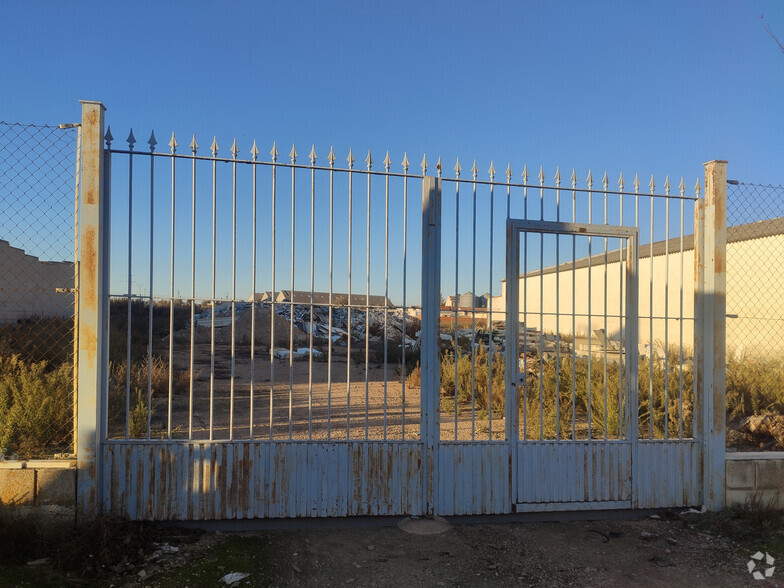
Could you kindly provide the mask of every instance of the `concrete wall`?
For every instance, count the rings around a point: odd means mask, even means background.
[[[750,500],[760,500],[763,506],[769,505],[784,509],[784,452],[770,452],[768,453],[728,453],[726,457],[726,506],[730,506],[747,504]]]
[[[784,338],[775,335],[784,331],[784,299],[779,292],[780,275],[770,271],[770,258],[784,258],[784,235],[776,235],[758,239],[727,243],[727,314],[739,316],[727,319],[727,352],[732,353],[763,356],[784,354]],[[590,307],[588,298],[589,286],[589,271],[587,267],[532,276],[520,281],[520,320],[532,328],[565,334],[572,332],[571,313],[577,313],[575,329],[578,334],[588,334],[595,329],[604,328],[605,297],[608,315],[618,315],[626,311],[621,305],[623,294],[620,269],[621,265],[618,261],[606,265],[594,263],[590,271]],[[693,348],[694,284],[694,250],[687,250],[682,254],[678,251],[665,255],[641,258],[639,262],[639,340],[641,344],[664,342],[666,333],[669,345],[679,344],[682,325],[684,347]],[[493,299],[493,312],[500,320],[505,312],[506,286],[504,281],[501,296]],[[617,318],[607,317],[607,334],[613,338],[617,336],[620,324]],[[653,276],[653,317],[670,316],[669,320],[655,317],[651,326],[651,276]],[[681,313],[681,283],[683,299],[683,320],[678,320]],[[779,317],[774,320],[754,320],[754,317]],[[572,301],[572,288],[576,291],[574,305]],[[639,250],[643,255],[647,249],[644,244]],[[545,292],[541,304],[540,288]],[[589,324],[587,315],[589,310],[592,316]],[[556,310],[561,317],[556,323]]]
[[[35,506],[56,506],[74,508],[76,496],[76,462],[72,460],[46,460],[8,461],[2,460],[0,464],[0,504],[26,507]]]
[[[73,317],[74,307],[74,294],[67,292],[56,292],[58,288],[74,288],[74,264],[70,262],[53,262],[41,261],[36,257],[26,254],[23,250],[13,247],[6,241],[0,240],[0,324],[31,316],[46,317]]]

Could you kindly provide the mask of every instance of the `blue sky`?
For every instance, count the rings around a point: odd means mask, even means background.
[[[650,2],[225,2],[4,2],[0,22],[4,91],[0,100],[0,117],[6,121],[56,123],[79,119],[78,99],[102,100],[108,108],[107,120],[122,138],[132,126],[140,138],[154,128],[160,138],[175,130],[182,138],[195,132],[203,146],[214,133],[228,145],[235,134],[246,150],[254,137],[263,145],[316,144],[321,151],[334,144],[338,153],[390,150],[396,161],[404,151],[444,156],[446,161],[478,159],[483,172],[492,160],[511,163],[518,174],[523,164],[601,169],[617,172],[697,177],[702,161],[727,158],[731,177],[761,183],[784,183],[780,142],[784,132],[784,55],[761,27],[759,16],[784,40],[784,5],[779,1],[664,1]]]
[[[574,167],[582,181],[590,168],[597,179],[605,169],[612,180],[639,172],[642,179],[685,176],[689,188],[703,175],[702,163],[713,158],[729,160],[729,178],[758,183],[784,184],[781,139],[784,135],[784,54],[762,27],[759,16],[784,40],[784,4],[780,0],[716,1],[665,0],[654,2],[229,2],[5,2],[0,21],[0,53],[5,91],[0,94],[0,120],[52,124],[79,121],[79,99],[102,100],[115,138],[123,139],[131,126],[142,145],[152,128],[164,143],[174,130],[183,149],[194,132],[204,152],[215,134],[225,154],[234,136],[246,154],[255,138],[265,156],[274,140],[285,154],[294,141],[303,157],[314,143],[322,162],[332,144],[341,163],[351,146],[360,161],[371,148],[378,168],[387,148],[395,165],[406,151],[415,171],[424,152],[432,165],[440,154],[449,171],[459,155],[465,171],[475,157],[482,174],[493,160],[501,175],[509,161],[516,179],[525,164],[548,175]],[[503,264],[496,266],[492,281],[500,280]]]

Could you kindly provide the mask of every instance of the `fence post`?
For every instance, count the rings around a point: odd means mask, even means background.
[[[437,482],[437,446],[439,439],[437,415],[440,392],[440,293],[441,267],[441,180],[431,176],[425,176],[423,180],[422,197],[422,272],[421,282],[422,294],[421,382],[421,413],[420,438],[423,442],[423,513],[431,516],[435,514],[434,489]]]
[[[105,254],[106,220],[109,204],[105,202],[104,135],[104,107],[100,102],[82,101],[81,139],[80,204],[78,311],[79,320],[78,331],[78,370],[76,451],[77,459],[77,520],[91,520],[101,512],[101,462],[99,453],[104,417],[103,389],[105,381],[103,371],[106,335],[106,289],[108,285],[106,266],[109,257]]]
[[[695,209],[695,371],[696,379],[695,402],[695,437],[700,441],[702,450],[702,501],[705,508],[714,511],[722,509],[725,503],[725,432],[726,410],[725,390],[726,284],[726,161],[714,160],[705,164],[705,193]]]

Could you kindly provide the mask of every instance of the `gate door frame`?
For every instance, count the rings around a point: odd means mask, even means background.
[[[638,500],[635,486],[638,444],[638,287],[639,235],[637,227],[508,219],[506,225],[506,381],[506,437],[510,444],[511,458],[511,495],[514,508],[517,512],[528,511],[587,510],[637,507]],[[607,441],[599,439],[531,441],[519,439],[519,337],[520,235],[524,233],[547,234],[624,239],[626,254],[626,270],[624,331],[625,351],[625,421],[622,425],[624,439]]]

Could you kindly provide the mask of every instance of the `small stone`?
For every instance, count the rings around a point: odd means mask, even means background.
[[[49,558],[45,557],[40,559],[34,560],[27,562],[27,566],[29,566],[33,567],[45,565],[49,562]]]
[[[147,577],[147,573],[146,570],[142,569],[137,574],[139,578],[143,580],[144,579]]]
[[[667,537],[667,542],[672,545],[677,545],[677,543],[678,543],[676,539],[671,537]]]
[[[659,537],[655,534],[647,531],[642,531],[640,535],[640,536],[643,540],[650,541],[658,538]]]
[[[302,571],[298,566],[293,564],[292,567],[296,573],[302,573]]]
[[[375,546],[373,545],[368,545],[367,548],[368,551],[373,551],[375,550]]]
[[[350,578],[345,581],[345,584],[350,584],[354,582],[355,580],[355,578]]]
[[[660,517],[658,514],[653,514],[649,516],[649,518],[657,520],[661,518]]]

